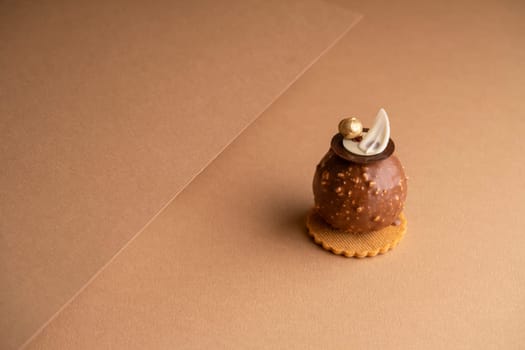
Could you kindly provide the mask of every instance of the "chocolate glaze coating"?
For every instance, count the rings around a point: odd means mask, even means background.
[[[355,233],[360,233],[378,230],[395,223],[404,207],[407,191],[407,180],[402,166],[399,160],[395,155],[391,155],[387,158],[366,164],[361,164],[342,159],[331,148],[317,167],[313,182],[313,188],[315,203],[315,207],[323,219],[333,227]]]

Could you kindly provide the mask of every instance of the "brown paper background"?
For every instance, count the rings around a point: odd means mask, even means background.
[[[289,348],[302,349],[348,347],[406,349],[519,349],[525,341],[525,302],[524,171],[523,159],[525,60],[523,6],[517,2],[393,4],[351,3],[365,14],[364,19],[220,155],[200,176],[69,305],[29,347],[34,349],[73,348],[202,348],[247,349]],[[407,209],[408,233],[397,249],[381,257],[359,260],[340,258],[320,249],[307,238],[303,219],[312,202],[311,181],[315,166],[326,150],[341,114],[358,115],[369,124],[381,105],[389,112],[398,154],[410,176]]]
[[[24,342],[70,298],[128,241],[314,60],[357,20],[358,16],[335,5],[316,1],[154,1],[67,2],[54,0],[41,2],[3,2],[0,6],[0,163],[0,326],[0,348],[12,348]]]
[[[525,341],[525,254],[525,220],[523,147],[525,86],[524,7],[520,1],[399,3],[336,1],[340,4],[364,13],[364,19],[302,77],[214,161],[27,346],[36,349],[194,348],[291,348],[302,349],[350,347],[401,349],[520,349]],[[407,208],[408,234],[395,250],[383,256],[358,261],[332,255],[313,244],[304,230],[304,216],[312,204],[311,181],[315,166],[326,150],[341,115],[358,115],[368,124],[381,105],[389,112],[397,152],[410,177]]]

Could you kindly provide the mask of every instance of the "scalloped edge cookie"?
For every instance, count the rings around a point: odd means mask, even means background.
[[[396,226],[392,225],[380,230],[358,234],[354,234],[335,229],[325,222],[313,208],[308,214],[306,224],[310,236],[314,239],[315,243],[319,245],[324,249],[337,255],[341,255],[347,257],[354,257],[358,258],[371,257],[385,253],[392,249],[400,242],[407,230],[407,220],[403,212],[399,215],[400,225]]]

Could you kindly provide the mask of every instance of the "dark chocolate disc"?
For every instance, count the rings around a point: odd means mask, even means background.
[[[367,156],[357,155],[350,152],[344,147],[343,142],[343,136],[339,133],[332,138],[331,143],[331,148],[335,154],[344,159],[348,161],[360,164],[365,164],[385,159],[392,155],[395,149],[394,142],[390,139],[384,151],[380,153],[375,155]],[[364,131],[369,131],[365,127]]]

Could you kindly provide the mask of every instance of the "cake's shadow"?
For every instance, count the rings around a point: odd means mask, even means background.
[[[300,206],[294,207],[282,215],[280,224],[282,228],[287,231],[292,230],[295,232],[299,232],[306,237],[308,232],[306,225],[306,219],[308,214],[311,209],[308,205],[302,205]]]
[[[282,237],[287,237],[294,236],[294,239],[300,239],[308,242],[311,238],[308,234],[308,230],[306,226],[306,218],[313,205],[312,203],[294,195],[286,196],[281,192],[274,197],[272,202],[267,204],[267,212],[268,218],[273,218],[275,230],[271,230],[273,234]]]

